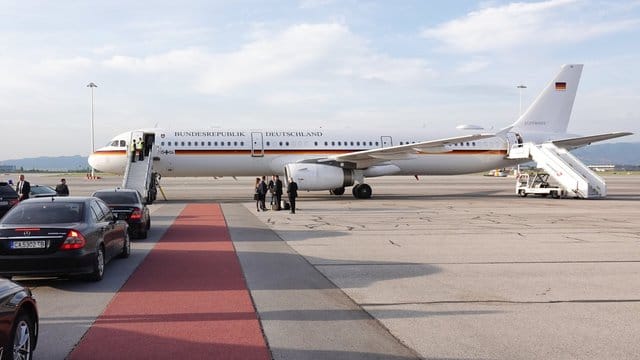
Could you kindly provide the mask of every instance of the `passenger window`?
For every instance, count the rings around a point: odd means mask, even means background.
[[[115,218],[113,218],[113,214],[107,205],[102,202],[97,202],[104,215],[105,221],[111,221]]]
[[[289,146],[289,142],[284,143],[287,145],[285,146]]]
[[[104,221],[104,218],[105,216],[102,210],[99,206],[96,201],[92,201],[90,205],[90,207],[92,211],[95,215],[96,216],[95,220],[98,222],[100,222]]]
[[[184,146],[185,144],[184,140],[183,142],[182,140],[181,145]]]
[[[207,143],[209,147],[210,145],[211,147],[211,142],[210,141]]]

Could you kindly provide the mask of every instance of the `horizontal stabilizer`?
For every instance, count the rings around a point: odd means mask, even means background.
[[[581,147],[592,143],[611,139],[626,136],[634,134],[630,132],[615,132],[613,133],[608,133],[588,136],[571,138],[556,140],[552,141],[552,143],[559,147],[564,148],[569,150]]]

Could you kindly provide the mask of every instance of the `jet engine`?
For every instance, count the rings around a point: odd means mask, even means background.
[[[340,167],[329,165],[313,163],[294,163],[285,165],[285,175],[294,179],[300,190],[323,190],[340,188],[353,185],[354,183],[354,170],[350,169],[345,169]]]

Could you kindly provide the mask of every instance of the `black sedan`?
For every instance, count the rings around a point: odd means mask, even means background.
[[[16,204],[18,203],[18,194],[9,183],[5,182],[0,182],[0,218],[10,209]]]
[[[117,256],[125,258],[130,255],[130,245],[127,222],[118,220],[104,202],[94,197],[53,197],[29,199],[21,202],[10,210],[0,221],[0,276],[11,277],[16,275],[31,276],[47,276],[82,275],[90,280],[98,281],[102,279],[106,262]]]
[[[148,231],[150,227],[151,222],[149,209],[143,201],[141,196],[137,190],[116,188],[96,191],[91,195],[101,199],[110,207],[115,215],[120,219],[126,220],[129,225],[129,230],[132,237],[144,239],[147,238]]]
[[[38,315],[35,298],[33,298],[30,290],[7,279],[0,278],[0,359],[31,359],[37,343],[39,325],[38,320]]]
[[[30,196],[30,198],[43,197],[49,197],[58,196],[57,192],[52,188],[48,186],[42,185],[31,185]]]

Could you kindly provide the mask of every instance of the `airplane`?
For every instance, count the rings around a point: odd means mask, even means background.
[[[329,190],[332,195],[343,195],[346,187],[352,186],[353,197],[360,199],[371,198],[373,188],[365,182],[365,178],[393,175],[451,175],[484,172],[493,169],[511,167],[531,160],[509,158],[509,150],[526,142],[536,144],[551,142],[557,147],[569,150],[595,142],[630,135],[627,131],[585,136],[568,134],[567,129],[583,65],[569,64],[562,66],[559,72],[524,113],[511,125],[495,133],[480,133],[429,140],[429,131],[425,129],[406,129],[400,126],[394,129],[374,129],[364,126],[354,129],[175,129],[151,128],[129,131],[115,136],[107,145],[96,150],[89,158],[89,164],[95,169],[103,172],[123,174],[130,157],[129,145],[131,140],[144,136],[144,142],[153,146],[153,171],[164,177],[231,176],[258,176],[276,174],[295,179],[300,190]]]

